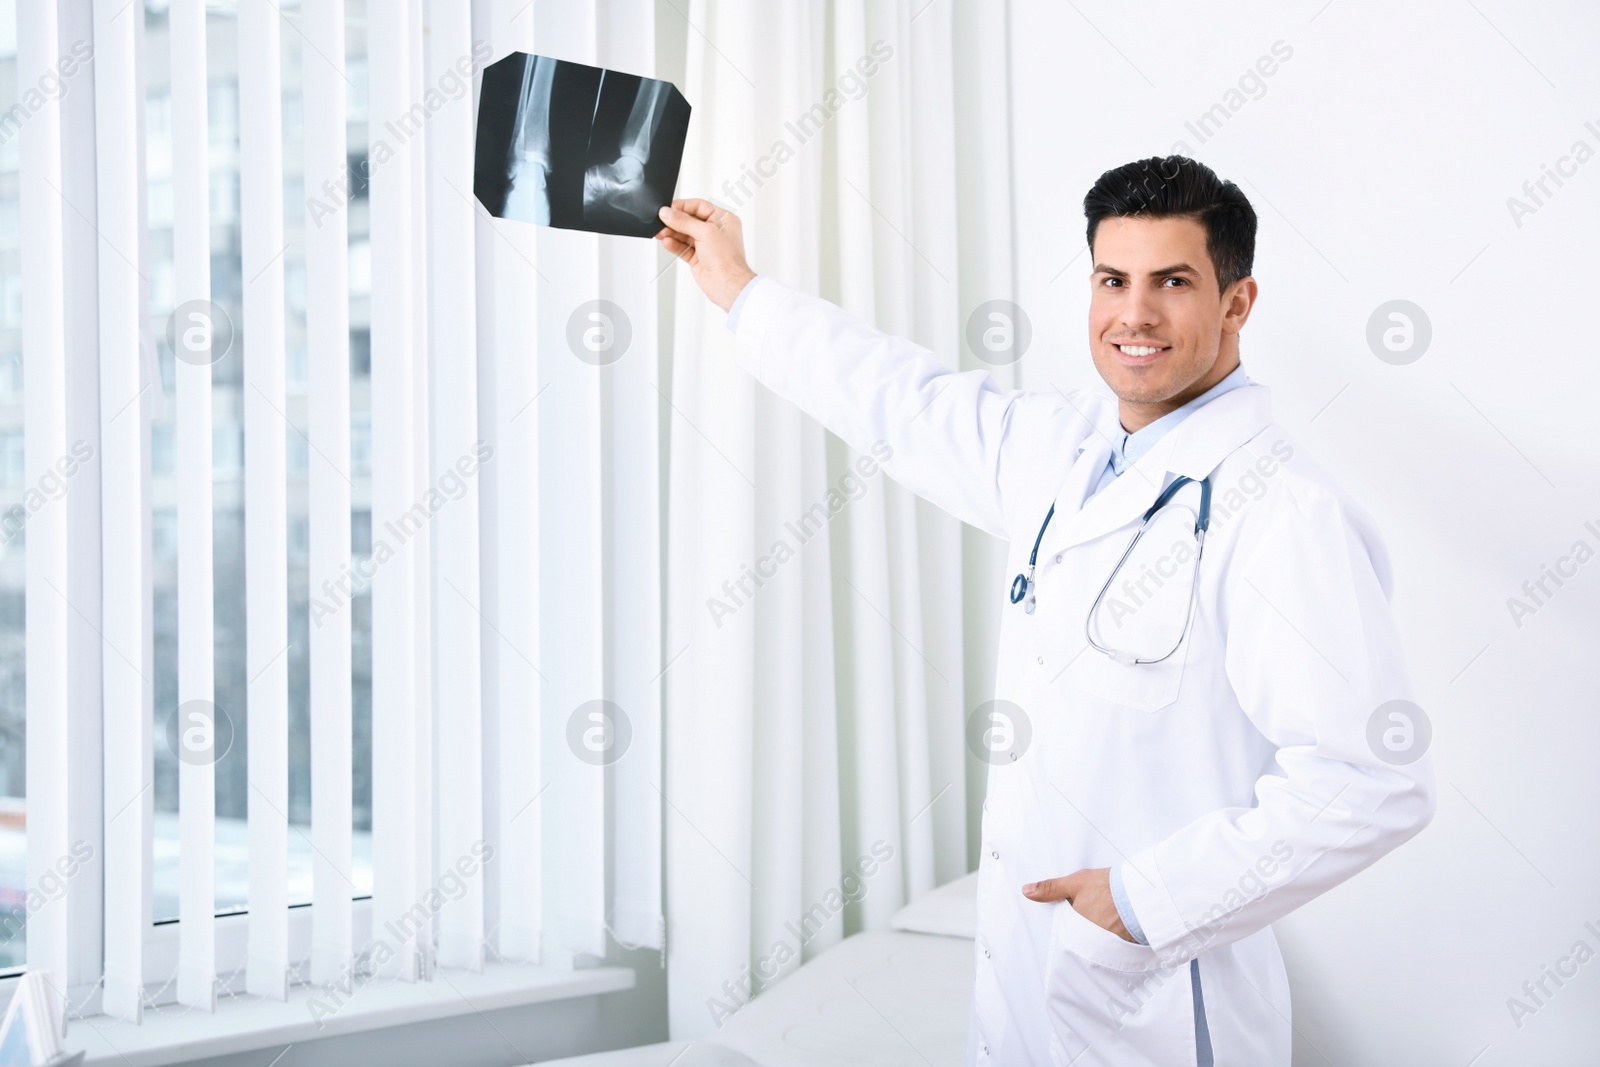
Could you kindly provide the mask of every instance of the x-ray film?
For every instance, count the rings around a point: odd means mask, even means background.
[[[510,55],[484,69],[478,113],[474,185],[477,198],[494,216],[562,228],[650,238],[661,228],[657,210],[671,201],[683,153],[691,106],[670,82],[519,52]]]

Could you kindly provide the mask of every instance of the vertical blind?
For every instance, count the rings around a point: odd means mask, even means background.
[[[249,994],[282,1000],[293,982],[337,982],[359,966],[405,981],[428,981],[437,967],[481,970],[493,959],[562,967],[620,944],[662,948],[659,731],[661,673],[659,260],[652,244],[491,221],[472,196],[475,94],[449,92],[452,79],[517,49],[654,73],[653,3],[523,9],[512,3],[397,0],[363,22],[358,5],[247,0],[208,15],[205,0],[170,3],[172,324],[149,321],[144,4],[84,0],[92,14],[95,153],[63,152],[60,106],[49,100],[20,131],[27,477],[34,480],[69,450],[67,410],[88,401],[99,409],[99,479],[73,482],[68,493],[98,493],[98,512],[45,508],[29,519],[27,546],[28,879],[32,885],[73,846],[74,826],[89,826],[107,886],[97,924],[68,923],[100,890],[77,883],[28,918],[28,966],[50,978],[64,1016],[96,1011],[132,1021],[170,1001],[208,1012],[240,968]],[[305,192],[367,184],[371,245],[372,894],[365,904],[353,871],[352,612],[335,611],[309,625],[310,825],[290,816],[290,444],[306,446],[308,584],[352,596],[352,276],[349,210],[305,217],[305,411],[297,417],[285,264],[302,206],[285,189],[298,150]],[[242,358],[246,706],[216,707],[221,570],[215,570],[213,369],[229,339]],[[153,706],[151,422],[167,388],[175,398],[177,693],[175,706]],[[66,375],[68,265],[63,262],[63,188],[93,188],[96,376]],[[218,919],[216,767],[234,724],[233,756],[247,755],[248,915]],[[152,914],[153,745],[178,745],[179,880],[175,953],[163,951]],[[66,690],[81,646],[67,643],[69,613],[86,597],[95,607],[103,757],[93,784],[67,754]],[[239,250],[217,243],[213,108],[234,106],[216,91],[216,19],[237,17]],[[55,4],[18,4],[18,79],[26,84],[70,49]],[[597,360],[569,344],[569,323],[596,299],[623,310],[633,339],[616,360]],[[594,705],[625,721],[626,751],[599,763],[580,756],[568,738]],[[304,928],[290,920],[290,838],[305,838],[312,855],[312,902]],[[242,321],[230,324],[211,301],[218,258],[237,254]],[[284,39],[298,40],[304,106],[285,115]],[[102,976],[66,996],[70,962],[99,945]],[[347,139],[347,100],[364,102],[371,144],[361,160]],[[83,553],[99,554],[99,588],[68,589]],[[359,70],[345,61],[357,32],[367,48]]]
[[[423,722],[416,652],[423,648],[417,581],[419,567],[414,539],[389,546],[393,554],[373,576],[373,928],[404,931],[381,971],[408,980],[417,978],[420,943],[417,930],[404,919],[422,877],[427,842],[419,831],[426,815],[411,785],[427,751],[419,736]],[[412,309],[416,285],[412,146],[402,143],[380,162],[373,153],[369,179],[372,220],[372,335],[374,559],[384,517],[405,514],[415,481],[416,342]],[[403,2],[369,25],[369,115],[401,115],[411,94],[410,4]]]
[[[425,455],[417,469],[429,471],[427,493],[460,483],[461,489],[436,513],[430,529],[435,566],[433,612],[438,703],[437,764],[440,783],[479,783],[483,774],[482,725],[479,499],[477,479],[460,473],[481,463],[478,416],[474,202],[465,195],[473,181],[474,114],[463,99],[439,108],[427,125],[425,195],[431,420],[431,465]],[[483,869],[468,864],[468,890],[459,905],[441,912],[437,933],[439,962],[444,966],[480,969],[484,961]],[[438,791],[436,856],[445,867],[474,854],[474,843],[483,840],[483,791],[479,788],[445,788]],[[471,11],[465,4],[429,4],[421,68],[424,86],[438,86],[460,56],[471,57]]]
[[[105,960],[104,1011],[138,1019],[142,1013],[143,937],[150,899],[150,788],[152,759],[149,559],[147,491],[149,474],[146,367],[141,352],[142,320],[142,167],[138,23],[132,18],[117,19],[113,4],[96,2],[93,23],[95,46],[97,287],[100,361],[102,573],[101,611],[104,744],[104,869],[106,886],[104,924]],[[36,271],[29,264],[37,250],[24,248],[24,286],[47,270],[51,287],[59,276],[59,261],[53,256]],[[60,49],[53,35],[42,40],[29,70],[46,69]],[[53,641],[54,634],[35,635],[28,626],[28,649]],[[53,157],[42,164],[48,169],[58,165]],[[23,211],[30,214],[25,192]]]
[[[350,404],[348,226],[345,212],[333,212],[306,229],[305,257],[308,402],[309,589],[338,589],[347,579],[351,548]],[[313,894],[310,976],[317,983],[335,981],[348,969],[353,950],[350,900],[354,892],[352,853],[352,705],[351,620],[349,611],[333,611],[310,628],[310,685]],[[303,109],[305,182],[309,189],[340,181],[347,165],[345,32],[340,4],[313,4],[304,9],[305,63],[302,76],[304,98],[316,103]]]
[[[281,68],[278,12],[271,0],[242,0],[238,6],[240,145],[241,246],[243,297],[245,557],[249,867],[249,917],[246,989],[254,995],[285,998],[288,978],[287,885],[287,668],[286,459],[285,394]]]
[[[178,539],[184,550],[178,554],[178,709],[181,750],[195,757],[179,762],[180,868],[180,934],[177,996],[180,1003],[210,1011],[215,1003],[214,845],[216,720],[214,705],[214,610],[212,532],[212,353],[217,325],[210,310],[210,212],[180,211],[173,215],[174,286],[179,310],[177,315],[173,367],[177,413],[175,441]],[[175,204],[208,205],[210,192],[204,0],[174,0],[170,8],[172,189]]]
[[[25,585],[26,671],[27,874],[32,886],[69,850],[67,719],[62,713],[67,697],[68,542],[65,514],[58,509],[42,509],[29,521]],[[66,450],[66,420],[62,205],[58,194],[62,181],[59,101],[47,99],[20,132],[21,252],[35,279],[23,289],[23,351],[25,402],[29,413],[25,424],[24,463],[28,484],[36,484]],[[61,899],[40,906],[28,919],[28,963],[58,976],[53,990],[65,979],[69,955],[68,904]],[[54,6],[23,4],[17,12],[18,70],[44,69],[56,61],[58,29]],[[128,686],[137,699],[137,684]]]

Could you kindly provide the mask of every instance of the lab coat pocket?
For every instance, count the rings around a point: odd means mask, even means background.
[[[1066,674],[1074,687],[1114,704],[1146,712],[1153,712],[1172,704],[1180,694],[1188,643],[1186,639],[1168,658],[1152,663],[1128,664],[1118,662],[1102,652],[1087,646],[1078,656]]]
[[[1122,1067],[1193,1065],[1196,1061],[1192,992],[1187,963],[1164,967],[1152,948],[1126,940],[1081,915],[1066,901],[1055,905],[1046,975],[1046,1000],[1052,1028],[1051,1055],[1061,1064],[1116,1064]]]
[[[1195,609],[1199,556],[1194,538],[1195,516],[1189,509],[1174,505],[1162,510],[1130,547],[1085,611],[1083,631],[1085,646],[1073,662],[1073,682],[1086,692],[1126,707],[1150,712],[1171,704],[1179,694]]]

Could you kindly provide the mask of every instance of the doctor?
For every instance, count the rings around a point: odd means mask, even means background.
[[[701,199],[662,208],[660,239],[729,318],[739,364],[858,449],[889,443],[888,475],[967,522],[1010,542],[995,704],[987,706],[989,773],[978,884],[977,973],[966,1061],[1009,1065],[1289,1065],[1291,1044],[1289,985],[1270,923],[1351,877],[1418,832],[1434,813],[1433,776],[1388,602],[1393,577],[1373,521],[1273,418],[1269,390],[1244,376],[1239,338],[1259,291],[1251,274],[1257,218],[1242,191],[1192,159],[1174,156],[1141,160],[1102,174],[1084,200],[1092,265],[1088,345],[1103,388],[1002,391],[984,371],[953,372],[922,347],[879,331],[828,303],[749,270],[738,217]]]

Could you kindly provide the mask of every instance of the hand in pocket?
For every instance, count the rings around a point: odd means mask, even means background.
[[[1039,902],[1067,901],[1074,910],[1088,920],[1130,942],[1134,941],[1117,910],[1110,888],[1110,868],[1082,869],[1070,875],[1033,882],[1022,887],[1023,894],[1032,900]]]

